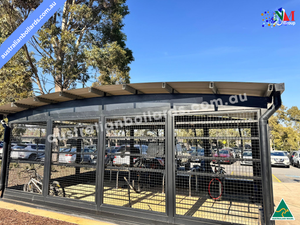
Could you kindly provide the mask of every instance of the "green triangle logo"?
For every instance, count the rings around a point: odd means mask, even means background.
[[[294,218],[292,214],[284,200],[285,199],[282,199],[275,211],[271,219],[272,220],[294,220]]]

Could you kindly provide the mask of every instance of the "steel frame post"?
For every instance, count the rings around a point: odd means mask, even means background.
[[[174,158],[175,154],[174,151],[173,132],[174,134],[173,127],[173,123],[174,123],[173,119],[173,115],[172,115],[169,110],[167,115],[165,127],[166,127],[166,147],[165,145],[166,153],[166,164],[165,162],[166,168],[166,188],[167,186],[166,195],[166,212],[169,218],[169,223],[174,223],[174,219],[176,212],[176,203],[175,198],[176,200],[175,183],[175,169]]]
[[[100,126],[98,132],[98,137],[97,150],[98,148],[97,154],[97,158],[96,177],[96,200],[97,210],[100,210],[100,207],[103,203],[104,180],[104,175],[105,169],[104,171],[105,149],[105,133],[106,135],[105,126],[105,117],[103,116],[102,115],[99,122]]]
[[[10,127],[4,123],[3,126],[5,130],[4,129],[4,134],[2,158],[1,172],[0,183],[0,198],[4,197],[3,196],[3,193],[5,189],[5,184],[6,186],[8,176],[9,160],[10,159],[9,155],[10,143],[10,139],[11,133],[12,131]]]
[[[49,191],[49,185],[51,169],[52,153],[52,146],[51,142],[49,142],[48,138],[53,132],[53,124],[51,119],[49,119],[48,118],[47,123],[46,134],[47,132],[45,143],[45,154],[44,169],[44,173],[43,178],[44,176],[43,183],[43,195],[45,199],[48,195]]]

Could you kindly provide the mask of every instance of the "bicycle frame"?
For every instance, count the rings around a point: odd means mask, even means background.
[[[29,185],[33,184],[39,192],[40,193],[42,193],[42,191],[40,187],[39,188],[39,184],[42,188],[43,185],[42,182],[39,181],[33,178],[31,178],[27,185],[28,185],[29,188]]]

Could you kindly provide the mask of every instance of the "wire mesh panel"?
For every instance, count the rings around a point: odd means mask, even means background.
[[[53,134],[51,138],[51,169],[50,180],[49,195],[55,186],[51,188],[51,184],[59,183],[62,193],[58,196],[62,197],[75,199],[84,201],[95,202],[96,171],[98,148],[97,149],[99,128],[99,122],[98,118],[93,120],[63,121],[55,121],[53,124]]]
[[[258,127],[257,112],[249,111],[244,112],[230,113],[194,114],[178,115],[174,115],[174,129],[175,133],[174,140],[176,170],[175,168],[176,186],[176,214],[186,216],[217,221],[222,221],[241,224],[257,224],[259,216],[259,209],[262,205],[262,193],[260,160]]]
[[[135,208],[140,209],[159,212],[165,212],[165,190],[164,186],[165,178],[165,118],[148,116],[124,117],[117,118],[106,118],[106,141],[105,164],[103,200],[104,204]]]
[[[12,189],[28,192],[39,194],[42,194],[43,184],[44,167],[45,151],[46,129],[46,122],[35,123],[17,124],[12,124],[11,146],[10,153],[10,158],[8,172],[9,173],[8,177],[7,188]]]

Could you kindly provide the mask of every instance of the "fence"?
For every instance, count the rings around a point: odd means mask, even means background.
[[[104,205],[116,207],[116,213],[121,208],[146,212],[150,212],[154,215],[164,215],[220,223],[257,224],[259,219],[259,210],[262,206],[263,199],[260,151],[258,125],[259,111],[251,111],[247,111],[173,114],[162,117],[136,115],[112,116],[73,120],[48,120],[48,122],[28,122],[12,124],[12,143],[19,143],[11,148],[7,188],[20,192],[29,192],[35,195],[51,196],[56,199],[84,202],[98,206]]]

